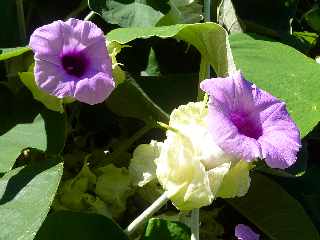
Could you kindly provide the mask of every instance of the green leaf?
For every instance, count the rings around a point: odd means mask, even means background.
[[[230,63],[229,54],[227,48],[227,35],[225,30],[220,25],[213,23],[204,23],[200,24],[181,24],[169,26],[141,28],[122,28],[116,29],[108,33],[107,37],[109,41],[115,41],[121,44],[126,44],[131,41],[137,39],[145,39],[153,37],[166,38],[175,38],[178,40],[182,40],[194,46],[200,52],[203,59],[212,65],[217,74],[220,76],[226,75],[228,72],[228,59]]]
[[[168,75],[164,75],[157,77],[147,76],[137,77],[135,79],[148,96],[158,105],[166,112],[169,113],[173,111],[173,109],[180,105],[185,104],[188,102],[195,101],[197,100],[197,89],[199,80],[197,74],[172,74]],[[170,91],[168,91],[168,86],[170,86]]]
[[[66,119],[64,114],[59,114],[54,112],[48,111],[43,111],[41,115],[39,115],[35,118],[33,122],[29,123],[21,123],[16,125],[16,126],[0,136],[0,172],[5,172],[11,169],[22,150],[29,147],[36,148],[40,150],[45,151],[50,154],[59,154],[63,149],[66,137],[65,132],[66,127],[65,124]]]
[[[139,86],[134,80],[127,80],[119,85],[112,93],[106,102],[109,109],[120,116],[127,117],[131,117],[135,118],[140,119],[147,123],[151,121],[157,120],[162,121],[167,121],[169,117],[166,112],[165,112],[149,98],[143,90]]]
[[[271,0],[267,1],[263,0],[248,0],[244,1],[240,0],[233,0],[236,12],[240,19],[258,24],[268,28],[274,29],[275,31],[284,32],[289,32],[290,26],[290,21],[295,15],[298,0]]]
[[[12,168],[17,158],[20,154],[22,150],[28,147],[36,148],[44,151],[46,150],[47,142],[46,134],[45,129],[45,124],[43,119],[39,114],[32,123],[27,123],[19,124],[1,136],[0,137],[0,172],[5,172]]]
[[[202,16],[202,5],[196,0],[169,0],[168,4],[169,4],[171,8],[169,12],[164,16],[162,18],[157,24],[157,26],[171,25],[183,23],[183,24],[190,23],[196,23],[200,21],[203,17]]]
[[[148,59],[148,64],[145,70],[141,72],[141,75],[146,76],[159,76],[160,74],[159,64],[156,57],[156,54],[153,48],[151,46]]]
[[[190,238],[190,230],[187,226],[182,223],[178,222],[155,218],[153,218],[149,220],[143,237],[142,240],[165,240],[163,239],[170,240],[189,240]]]
[[[169,6],[165,4],[168,1],[146,0],[131,0],[113,0],[109,1],[101,0],[89,0],[89,5],[92,10],[101,15],[104,20],[112,24],[117,24],[122,27],[146,27],[153,26],[164,16],[163,12],[169,11]]]
[[[317,32],[320,32],[320,8],[317,6],[313,8],[304,15],[304,17],[310,27]]]
[[[32,240],[48,213],[58,187],[63,171],[63,167],[62,163],[55,164],[47,161],[33,165],[17,168],[4,175],[0,180],[0,239],[13,240],[21,239],[22,240]]]
[[[285,101],[289,112],[298,126],[301,132],[301,137],[306,136],[318,122],[320,118],[320,96],[316,89],[320,89],[320,83],[319,79],[320,73],[320,65],[313,60],[309,58],[292,48],[277,42],[273,42],[264,40],[256,40],[252,37],[260,37],[255,35],[251,37],[245,34],[236,34],[231,36],[230,42],[234,58],[237,66],[244,74],[247,79],[253,82],[259,87],[269,92],[273,95]]]
[[[0,49],[0,61],[15,57],[21,55],[26,52],[30,51],[31,49],[27,47],[18,47],[14,48],[4,48]]]
[[[43,91],[37,86],[35,81],[34,74],[31,72],[23,72],[19,74],[21,80],[24,84],[31,92],[34,98],[44,104],[48,109],[62,113],[64,112],[63,104],[63,100],[49,94]]]
[[[123,232],[117,224],[110,219],[100,215],[95,214],[91,214],[71,212],[56,212],[56,213],[49,215],[43,224],[34,240],[69,240],[73,239],[82,240],[104,240],[108,239],[113,240],[128,240],[128,238]]]
[[[242,32],[243,32],[243,30],[238,18],[232,1],[230,0],[222,0],[218,8],[218,23],[225,27],[229,33]]]
[[[64,148],[65,142],[67,138],[67,118],[65,113],[62,114],[45,109],[41,111],[41,114],[44,120],[45,125],[45,129],[47,142],[46,153],[55,155],[56,154],[60,154]]]
[[[263,175],[256,173],[252,178],[251,185],[248,194],[241,198],[230,199],[225,200],[230,204],[240,213],[247,218],[250,222],[254,224],[265,234],[271,239],[281,239],[300,240],[302,235],[304,239],[311,239],[318,240],[320,237],[317,231],[309,217],[304,210],[300,203],[288,194],[280,185]]]

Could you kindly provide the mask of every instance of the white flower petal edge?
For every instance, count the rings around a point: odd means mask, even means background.
[[[134,185],[141,187],[145,186],[148,183],[156,179],[156,166],[154,160],[159,156],[162,142],[157,142],[153,140],[148,144],[141,144],[135,149],[133,153],[133,157],[130,162],[129,169],[129,173],[131,176]]]
[[[249,174],[250,169],[252,168],[251,164],[243,160],[242,160],[237,162],[237,163],[233,165],[224,177],[216,196],[219,197],[224,198],[228,198],[241,197],[245,195],[247,193],[250,186],[250,182],[251,180]]]

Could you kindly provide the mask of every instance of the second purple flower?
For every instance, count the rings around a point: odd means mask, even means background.
[[[264,159],[269,167],[283,169],[288,167],[295,163],[300,146],[301,146],[299,130],[289,115],[286,109],[285,103],[265,91],[261,90],[253,84],[245,80],[240,71],[226,78],[218,78],[205,80],[201,84],[201,89],[209,94],[209,107],[208,122],[209,130],[214,140],[218,145],[222,149],[226,152],[248,161],[252,161],[257,158]]]
[[[36,83],[41,89],[59,98],[68,97],[73,97],[80,101],[93,105],[104,101],[110,94],[115,86],[112,76],[112,63],[107,51],[104,34],[96,25],[91,22],[74,19],[70,19],[65,22],[61,21],[57,21],[41,27],[35,30],[31,36],[29,45],[35,53],[35,68],[34,70]]]

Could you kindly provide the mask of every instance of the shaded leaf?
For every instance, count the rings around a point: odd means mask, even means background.
[[[48,154],[57,155],[55,154],[60,154],[64,148],[65,143],[67,136],[67,118],[65,113],[62,114],[45,109],[41,111],[41,116],[43,117],[45,125],[46,136],[47,142],[46,153]]]
[[[49,154],[59,154],[63,149],[66,137],[66,116],[57,112],[51,111],[47,109],[39,102],[34,100],[30,92],[27,88],[23,87],[15,94],[4,84],[0,84],[0,105],[1,109],[0,120],[0,172],[5,172],[11,169],[11,168],[23,149],[30,147],[45,151]]]
[[[89,5],[92,10],[101,15],[104,20],[112,24],[117,24],[122,27],[146,27],[153,26],[164,16],[163,12],[167,12],[169,10],[169,6],[165,3],[168,1],[145,0],[141,1],[135,0],[113,0],[109,1],[101,0],[89,0]]]
[[[244,1],[240,0],[233,0],[237,15],[242,19],[247,21],[254,22],[265,27],[273,29],[280,32],[289,32],[290,26],[290,19],[294,17],[298,0],[271,0],[267,1],[261,0],[248,0]]]
[[[305,19],[310,27],[317,32],[320,32],[320,8],[317,6],[307,12],[304,16]]]
[[[231,205],[240,213],[256,226],[271,239],[281,239],[300,240],[302,235],[304,239],[313,239],[315,240],[320,239],[320,237],[317,231],[309,217],[304,210],[300,203],[288,194],[280,185],[263,175],[256,173],[252,178],[252,183],[247,195],[241,198],[229,199],[225,200]]]
[[[169,12],[164,16],[162,18],[157,24],[157,26],[171,25],[184,23],[182,24],[191,23],[196,23],[200,21],[203,17],[202,14],[202,5],[196,0],[169,0],[168,4],[169,4],[171,8]]]
[[[73,239],[82,240],[92,240],[90,239],[99,240],[111,239],[114,240],[128,240],[128,238],[123,232],[117,224],[112,221],[112,220],[101,215],[71,212],[56,212],[56,213],[49,215],[43,224],[38,233],[35,240],[69,240]]]
[[[125,44],[133,40],[141,38],[141,39],[145,39],[153,37],[166,38],[175,38],[178,40],[182,40],[196,47],[205,62],[211,64],[218,75],[222,76],[227,74],[230,67],[230,55],[227,48],[227,35],[225,30],[220,25],[213,23],[205,23],[201,24],[182,24],[160,27],[138,28],[122,28],[116,29],[108,33],[107,37],[109,41],[115,41],[121,44]]]
[[[19,28],[17,12],[16,1],[8,0],[1,0],[0,3],[0,9],[2,9],[3,10],[0,16],[0,26],[1,30],[0,45],[1,47],[5,47],[7,48],[16,46],[19,44],[21,44],[20,39],[19,32]]]
[[[0,216],[0,239],[13,240],[21,239],[22,240],[31,240],[33,239],[49,211],[52,202],[60,181],[62,175],[63,169],[62,163],[55,164],[55,163],[46,161],[38,164],[17,168],[4,175],[0,180]]]
[[[44,104],[48,109],[62,113],[64,112],[63,104],[63,100],[51,95],[50,95],[42,90],[37,86],[35,81],[34,74],[31,72],[23,72],[19,74],[21,80],[24,84],[31,92],[34,98]]]
[[[175,108],[180,105],[186,104],[197,99],[198,75],[196,74],[172,74],[168,75],[164,75],[157,77],[137,77],[136,80],[138,83],[156,104],[157,104],[165,111],[169,113]],[[170,91],[167,89],[170,88]]]
[[[131,117],[135,118],[140,119],[147,123],[148,122],[156,120],[163,121],[167,121],[168,117],[169,117],[167,113],[163,111],[160,107],[153,102],[139,86],[134,80],[127,80],[118,86],[112,93],[106,102],[109,109],[120,116],[127,117]]]
[[[47,146],[47,141],[45,129],[45,124],[43,119],[39,114],[32,123],[25,123],[19,124],[1,136],[0,137],[0,172],[5,172],[12,168],[17,158],[20,154],[22,150],[28,147],[32,147],[41,150],[45,151]]]

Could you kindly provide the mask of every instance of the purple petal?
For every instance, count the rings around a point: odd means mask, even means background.
[[[264,130],[264,134],[258,139],[262,149],[262,154],[268,166],[274,168],[278,168],[283,169],[288,167],[295,163],[300,146],[301,148],[300,139],[300,135],[298,129],[295,124],[291,119],[285,107],[284,103],[278,104],[278,106],[268,118],[264,121],[262,125]]]
[[[108,58],[104,57],[109,55],[108,54],[106,47],[105,39],[101,40],[103,41],[97,41],[84,49],[84,50],[81,52],[87,56],[90,56],[90,67],[91,71],[98,72],[96,71],[101,72],[99,71],[109,74],[113,73],[112,72],[112,63],[110,58]]]
[[[114,88],[116,86],[115,85],[112,79],[107,75],[103,73],[99,73],[91,78],[89,78],[83,79],[77,83],[74,96],[76,99],[82,102],[88,103],[88,104],[92,105],[103,102],[110,94]]]
[[[209,131],[218,145],[226,152],[248,161],[252,161],[256,158],[264,158],[266,162],[270,167],[279,168],[285,168],[291,166],[296,160],[297,153],[301,145],[300,142],[299,130],[289,115],[285,107],[285,104],[270,94],[258,88],[243,78],[240,72],[236,72],[234,75],[224,78],[209,79],[202,82],[200,87],[210,95],[208,121]]]
[[[99,28],[93,23],[89,21],[84,21],[72,18],[71,18],[65,23],[68,25],[73,29],[72,33],[72,37],[78,41],[82,44],[87,47],[94,43],[98,41],[103,41],[105,44],[105,40],[104,35],[101,29]]]
[[[61,66],[57,65],[44,61],[38,61],[38,59],[35,63],[35,79],[38,86],[50,94],[57,96],[58,98],[62,98],[68,96],[73,96],[74,88],[74,77],[66,75]]]
[[[235,236],[236,236],[238,240],[258,240],[260,239],[260,235],[255,233],[251,228],[243,224],[238,224],[235,228]]]
[[[63,39],[59,33],[60,33],[63,28],[64,23],[61,21],[56,21],[50,24],[45,25],[35,30],[31,36],[29,45],[35,53],[35,60],[42,60],[50,62],[54,64],[59,64],[59,55],[63,46]]]

